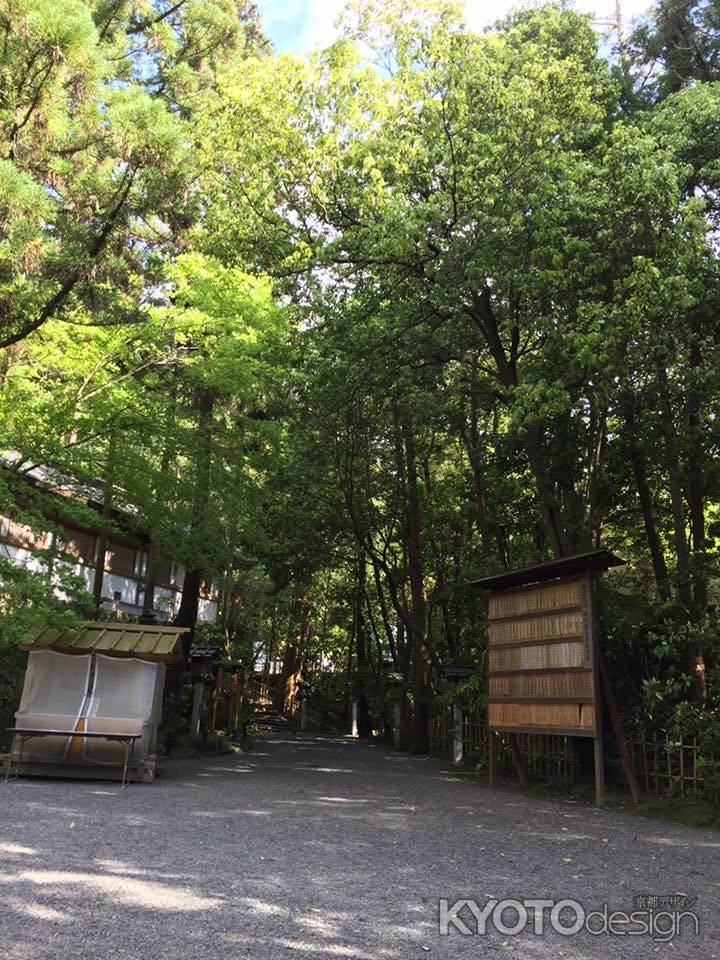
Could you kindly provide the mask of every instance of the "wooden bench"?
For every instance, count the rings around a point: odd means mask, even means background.
[[[127,787],[130,782],[129,773],[136,742],[142,737],[142,733],[116,732],[103,731],[97,732],[43,728],[17,727],[9,727],[6,731],[13,735],[13,743],[7,755],[6,766],[5,782],[17,779],[20,773],[24,745],[28,740],[39,737],[58,736],[68,739],[80,738],[87,739],[102,739],[123,744],[125,748],[124,758],[122,764],[122,771],[121,788]],[[19,743],[19,748],[16,755],[14,751],[16,737]],[[13,762],[15,763],[15,775],[11,777]]]

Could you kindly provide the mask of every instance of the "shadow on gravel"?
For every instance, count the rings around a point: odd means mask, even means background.
[[[699,893],[708,935],[701,943],[679,940],[663,956],[712,958],[716,953],[711,908],[718,887],[704,893],[720,875],[720,835],[497,790],[459,778],[436,761],[407,757],[344,738],[281,736],[246,754],[171,763],[156,784],[120,788],[87,782],[20,780],[0,794],[0,957],[4,960],[327,960],[472,960],[502,958],[512,952],[523,960],[645,959],[658,953],[648,940],[547,937],[439,937],[438,898],[570,896],[594,906],[606,902],[626,907],[638,893]]]

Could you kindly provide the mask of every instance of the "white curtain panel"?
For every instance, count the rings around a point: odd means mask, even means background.
[[[165,669],[163,665],[142,660],[111,657],[97,654],[93,690],[87,714],[86,727],[89,732],[135,733],[141,736],[134,749],[133,759],[144,759],[153,751],[156,732],[160,718]],[[84,755],[87,760],[99,763],[119,763],[124,755],[125,745],[99,739],[87,739],[84,746]]]
[[[20,706],[16,714],[16,727],[55,729],[72,731],[82,713],[88,687],[91,665],[91,656],[82,654],[75,655],[63,654],[50,650],[37,650],[29,653]],[[62,759],[66,756],[71,740],[60,737],[43,737],[26,741],[22,754],[29,759]]]

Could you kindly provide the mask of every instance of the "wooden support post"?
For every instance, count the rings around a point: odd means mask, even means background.
[[[512,760],[517,774],[520,785],[523,787],[527,787],[527,778],[518,743],[516,733],[510,733],[508,736]]]
[[[599,661],[600,675],[610,718],[612,724],[623,768],[628,781],[634,803],[640,803],[640,791],[637,779],[634,760],[627,744],[618,707],[613,692],[603,657],[600,654]]]
[[[301,709],[300,728],[301,732],[305,732],[307,724],[307,700],[304,696],[301,702]]]
[[[228,714],[227,729],[229,734],[232,734],[236,728],[236,690],[231,686],[228,696]]]
[[[231,679],[231,686],[230,717],[229,722],[230,730],[234,733],[237,729],[239,724],[240,702],[240,686],[238,674],[234,673]]]
[[[594,758],[595,792],[596,806],[601,807],[604,801],[604,758],[602,724],[602,698],[600,684],[600,671],[599,666],[600,656],[599,609],[599,582],[597,573],[593,571],[588,574],[589,606],[592,652],[593,688],[595,732],[594,743]]]
[[[462,738],[463,726],[463,714],[462,707],[458,704],[453,705],[453,766],[462,766],[463,762],[463,742]]]
[[[223,669],[218,669],[217,675],[212,697],[210,722],[209,727],[209,731],[212,735],[215,731],[217,719],[218,702],[222,693],[223,673]]]
[[[594,761],[595,783],[596,805],[602,806],[604,799],[604,759],[602,737],[601,733],[594,738]]]
[[[489,787],[495,787],[497,782],[497,742],[495,730],[488,729],[488,757]]]

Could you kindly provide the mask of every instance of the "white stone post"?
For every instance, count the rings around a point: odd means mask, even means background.
[[[462,738],[463,728],[463,713],[462,708],[459,704],[455,704],[453,708],[454,733],[453,746],[453,762],[454,766],[461,766],[463,762],[463,742]]]
[[[201,711],[204,689],[204,682],[201,680],[196,680],[193,685],[193,700],[191,720],[190,731],[192,737],[197,738],[200,736],[200,725]]]
[[[352,704],[352,736],[356,738],[358,737],[358,701],[353,699]]]
[[[396,701],[394,705],[393,714],[393,741],[395,749],[399,749],[401,745],[401,705],[399,701]]]

